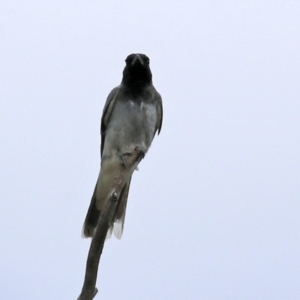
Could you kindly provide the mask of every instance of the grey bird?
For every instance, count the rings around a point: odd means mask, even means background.
[[[126,65],[123,72],[123,78],[121,84],[112,90],[108,96],[103,111],[101,122],[101,166],[99,175],[83,227],[83,237],[92,237],[104,204],[111,192],[110,187],[117,170],[122,162],[122,158],[130,153],[137,147],[146,154],[157,131],[159,135],[162,126],[163,112],[162,101],[161,97],[152,84],[152,75],[149,64],[151,60],[144,54],[131,54],[125,59]],[[126,179],[113,220],[108,231],[108,237],[113,233],[117,238],[121,238],[123,232],[127,200],[132,175],[136,166],[126,172]]]

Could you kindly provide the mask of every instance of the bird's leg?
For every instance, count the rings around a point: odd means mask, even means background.
[[[129,152],[127,153],[118,154],[120,158],[122,167],[125,168],[126,168],[127,164],[126,163],[128,157],[132,156],[132,153]]]
[[[135,152],[139,152],[139,156],[138,158],[139,162],[145,157],[146,151],[143,147],[136,146],[134,150]]]
[[[139,161],[140,161],[144,158],[145,154],[145,150],[141,147],[138,147],[138,146],[134,148],[133,152],[127,152],[120,154],[119,152],[118,154],[120,158],[122,167],[125,168],[127,167],[127,162],[128,158],[132,157],[134,151],[135,152],[139,152],[138,162]]]

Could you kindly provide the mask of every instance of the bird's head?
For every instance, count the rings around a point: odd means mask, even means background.
[[[125,83],[126,85],[135,86],[142,86],[153,83],[152,82],[152,74],[149,66],[150,62],[149,58],[144,54],[131,54],[125,59],[126,65],[123,72],[123,78],[122,83]]]

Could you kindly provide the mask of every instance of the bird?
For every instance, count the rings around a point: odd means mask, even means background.
[[[94,233],[105,202],[111,192],[111,184],[116,173],[120,165],[124,163],[124,157],[138,147],[146,155],[156,134],[160,133],[162,127],[163,115],[163,109],[162,98],[153,85],[152,80],[152,75],[150,67],[150,60],[147,55],[139,53],[134,53],[127,56],[125,66],[121,83],[110,92],[105,103],[101,119],[101,144],[100,148],[101,160],[100,170],[84,223],[82,234],[84,238],[92,237]],[[138,164],[138,161],[134,167],[127,171],[124,185],[120,194],[119,202],[108,230],[107,237],[114,234],[119,240],[123,234],[126,207],[132,175]]]

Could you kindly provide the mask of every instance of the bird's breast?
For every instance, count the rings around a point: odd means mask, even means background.
[[[109,146],[109,150],[115,150],[122,152],[127,152],[138,146],[146,150],[147,151],[150,146],[156,130],[157,118],[156,106],[150,102],[129,100],[125,102],[117,102],[113,110],[105,135],[105,146]]]

